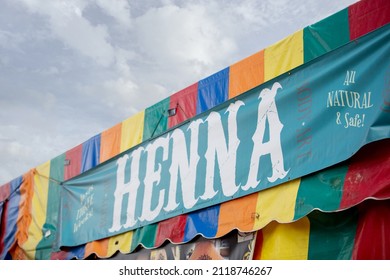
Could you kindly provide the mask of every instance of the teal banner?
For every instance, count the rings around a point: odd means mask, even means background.
[[[115,235],[185,213],[214,205],[266,189],[320,170],[348,159],[364,145],[390,136],[390,29],[388,25],[380,29],[270,81],[193,118],[188,122],[139,145],[63,184],[61,197],[59,246],[73,246]]]

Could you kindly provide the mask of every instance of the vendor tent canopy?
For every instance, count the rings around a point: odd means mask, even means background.
[[[363,0],[323,20],[293,34],[281,41],[178,92],[39,166],[33,168],[21,176],[0,187],[0,259],[61,259],[110,258],[125,254],[129,257],[145,250],[150,257],[164,248],[199,242],[203,249],[210,245],[198,239],[202,236],[207,240],[218,240],[217,252],[227,258],[222,252],[225,237],[234,233],[250,247],[250,258],[261,259],[390,259],[390,148],[390,95],[389,84],[390,30],[390,2],[383,0]],[[121,231],[110,231],[106,223],[113,216],[97,209],[109,209],[114,205],[94,204],[101,193],[115,197],[115,184],[95,189],[89,180],[87,186],[73,187],[91,176],[103,186],[104,178],[112,177],[117,180],[116,173],[105,172],[107,166],[127,156],[135,162],[135,151],[178,133],[185,127],[207,118],[220,116],[223,122],[228,123],[226,109],[232,104],[246,103],[237,109],[237,115],[252,111],[256,115],[273,87],[276,93],[282,90],[286,96],[268,103],[269,109],[276,104],[283,126],[280,130],[283,153],[299,152],[303,159],[294,161],[297,165],[287,166],[285,172],[271,184],[264,186],[260,184],[247,193],[239,191],[231,196],[206,199],[204,204],[155,219],[147,219],[135,226],[126,228],[126,212],[120,216]],[[326,154],[338,146],[348,152],[354,141],[358,148],[344,157],[330,153],[327,157],[316,157],[308,170],[300,173],[294,168],[306,160],[316,148]],[[322,133],[333,140],[309,149],[311,140]],[[316,108],[323,114],[329,113],[333,116],[324,123],[322,119],[313,119]],[[265,125],[266,135],[272,128],[269,120],[275,117],[266,107],[268,121]],[[302,131],[291,131],[290,121],[300,121]],[[301,87],[311,79],[316,82],[314,88]],[[324,103],[314,103],[318,95],[322,95]],[[156,194],[142,193],[138,200]],[[252,234],[251,242],[241,234]],[[188,258],[198,256],[194,248]],[[244,133],[239,131],[238,137],[242,143]],[[356,137],[356,132],[363,132],[362,138]],[[151,197],[151,209],[157,206]],[[289,133],[293,135],[288,139],[282,140]],[[295,112],[288,116],[284,115],[290,110]],[[335,77],[331,73],[344,73]],[[315,87],[324,90],[316,93]],[[260,117],[254,124],[261,124]],[[331,133],[342,130],[343,134]],[[93,220],[94,227],[88,225]],[[267,142],[266,137],[259,140]]]

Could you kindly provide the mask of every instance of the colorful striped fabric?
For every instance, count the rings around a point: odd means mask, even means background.
[[[390,204],[390,200],[378,201],[372,200],[368,200],[356,206],[344,211],[338,212],[327,213],[316,210],[303,218],[295,222],[285,224],[273,222],[257,232],[256,249],[255,247],[254,259],[266,259],[271,260],[275,259],[312,260],[339,260],[362,259],[372,259],[377,260],[390,258],[389,234]]]
[[[389,259],[390,248],[388,240],[390,209],[390,200],[377,201],[373,200],[367,200],[356,206],[344,211],[328,213],[316,210],[301,219],[291,223],[280,223],[273,221],[260,230],[256,231],[256,240],[253,252],[253,259],[260,260],[273,260],[277,259],[292,260],[340,260],[363,259]],[[184,247],[192,243],[197,243],[201,237],[199,236],[186,243],[180,244],[165,243],[157,249],[146,249],[138,246],[133,253],[129,254],[116,253],[111,259],[136,259],[141,255],[151,257],[162,252],[178,252],[172,248],[173,246]],[[238,233],[235,230],[228,234],[214,240],[220,241]],[[233,254],[228,256],[229,259],[243,259],[242,255]],[[186,255],[175,253],[175,259],[187,259]],[[96,259],[96,255],[92,254],[87,259]],[[74,257],[80,255],[75,253]]]
[[[0,230],[0,259],[6,259],[10,258],[9,252],[15,244],[17,233],[17,222],[20,210],[21,198],[21,186],[23,181],[23,177],[18,177],[0,188],[0,195],[2,208]]]
[[[383,229],[389,230],[385,220],[390,214],[390,141],[387,139],[367,145],[349,160],[341,164],[281,185],[241,198],[237,199],[185,215],[181,215],[156,224],[150,225],[121,235],[90,243],[85,246],[84,255],[80,256],[80,247],[67,249],[67,254],[62,253],[61,257],[66,259],[77,258],[86,258],[92,254],[96,254],[99,258],[107,258],[117,251],[124,253],[130,253],[141,245],[146,248],[156,248],[162,246],[166,240],[176,244],[189,242],[199,234],[207,238],[220,238],[235,229],[245,232],[261,231],[263,238],[263,244],[261,258],[268,259],[276,258],[303,259],[333,258],[330,252],[321,257],[321,243],[325,237],[332,241],[342,242],[343,232],[332,232],[340,223],[345,225],[352,242],[356,240],[358,225],[370,222],[360,219],[349,220],[349,213],[356,213],[361,205],[374,205],[369,208],[375,208],[375,203],[388,210],[382,213]],[[295,241],[287,247],[289,252],[276,251],[269,249],[288,242],[290,237],[295,239],[297,235],[303,235],[299,244]],[[335,252],[334,258],[352,259],[352,251],[347,254],[340,256],[341,252]],[[389,241],[389,231],[384,231],[381,240]],[[310,238],[310,246],[320,246],[311,253],[308,248]],[[350,187],[352,180],[359,180],[352,191]],[[382,252],[386,258],[390,258],[390,250]],[[354,245],[350,250],[364,250]],[[367,258],[366,253],[353,258]],[[384,200],[380,205],[378,201],[370,200]],[[328,215],[334,212],[341,214]],[[299,250],[305,253],[298,254]]]
[[[385,0],[363,0],[319,22],[305,28],[277,43],[180,91],[51,160],[31,170],[22,176],[0,187],[0,258],[46,259],[51,258],[84,258],[93,253],[105,258],[119,250],[124,253],[130,252],[140,244],[153,248],[160,245],[166,239],[176,242],[186,242],[198,234],[214,238],[227,233],[233,228],[239,228],[245,231],[260,230],[274,220],[279,221],[273,230],[277,231],[282,223],[307,225],[310,221],[310,211],[317,208],[326,211],[337,211],[349,208],[368,198],[386,199],[390,197],[388,186],[389,163],[381,154],[386,148],[384,144],[376,144],[378,148],[368,152],[372,155],[373,166],[380,166],[384,169],[370,169],[367,158],[357,160],[356,157],[346,165],[342,164],[323,171],[245,198],[245,203],[235,200],[191,214],[174,218],[164,222],[103,240],[95,241],[77,248],[73,248],[54,254],[53,249],[58,223],[58,212],[60,201],[61,183],[89,170],[99,164],[189,119],[286,72],[298,66],[313,60],[357,39],[363,35],[390,23],[390,2]],[[360,258],[361,253],[355,251],[353,257]],[[283,198],[279,205],[272,202]],[[379,177],[384,180],[372,184]],[[233,208],[237,215],[230,215]],[[365,225],[359,226],[367,231]],[[315,184],[316,192],[312,191]]]

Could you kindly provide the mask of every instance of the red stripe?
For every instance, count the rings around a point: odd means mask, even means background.
[[[386,139],[381,141],[369,144],[362,148],[352,159],[346,175],[343,192],[343,196],[340,205],[340,209],[348,208],[359,203],[369,197],[381,198],[385,199],[390,197],[390,139]]]
[[[60,252],[55,252],[51,253],[50,258],[50,260],[66,260],[68,259],[68,255],[69,253],[65,251],[58,251]]]
[[[168,239],[173,243],[179,243],[183,241],[184,237],[184,231],[187,220],[187,216],[185,215],[182,215],[163,221],[158,224],[158,227],[155,242],[155,246],[157,247],[162,245],[166,239]]]
[[[385,25],[390,22],[390,1],[386,0],[363,0],[356,3],[348,8],[349,17],[350,33],[350,39],[353,40],[370,32],[380,27]]]
[[[3,204],[3,208],[0,219],[0,255],[1,255],[4,249],[5,245],[4,246],[4,241],[6,230],[7,219],[8,213],[8,206],[5,200],[9,198],[10,194],[10,183],[8,183],[0,187],[0,200]]]
[[[66,154],[65,158],[66,162],[64,168],[64,180],[67,180],[72,178],[80,174],[81,170],[82,150],[82,144],[79,145],[66,152]]]
[[[2,186],[0,186],[0,202],[2,202],[7,199],[10,195],[10,183],[8,183]]]
[[[371,200],[359,205],[359,221],[355,239],[354,249],[352,256],[353,259],[373,260],[386,260],[390,259],[390,200],[378,201]]]
[[[3,205],[3,209],[1,217],[0,232],[0,256],[2,255],[5,247],[5,241],[7,225],[8,209],[8,203],[5,202]]]
[[[198,82],[174,94],[170,97],[170,101],[169,108],[170,109],[176,108],[176,115],[168,117],[168,129],[183,122],[188,119],[193,118],[196,114],[197,95],[198,89]]]

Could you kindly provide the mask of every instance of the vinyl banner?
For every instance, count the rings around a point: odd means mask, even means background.
[[[74,246],[121,233],[185,213],[217,204],[269,188],[333,165],[349,158],[367,143],[390,137],[390,29],[388,25],[321,57],[263,84],[200,115],[183,124],[137,146],[123,153],[109,161],[64,183],[62,189],[59,246]]]

